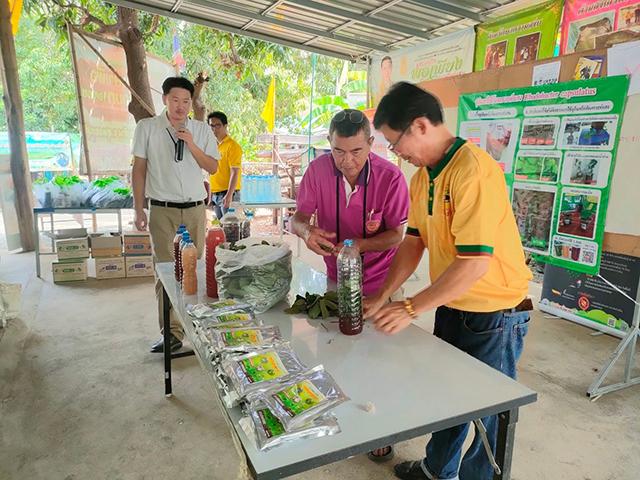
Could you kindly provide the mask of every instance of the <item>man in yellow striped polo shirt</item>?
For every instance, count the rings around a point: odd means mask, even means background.
[[[395,257],[383,287],[374,297],[365,300],[365,315],[373,320],[377,328],[386,333],[395,333],[407,327],[420,313],[436,308],[435,335],[514,379],[528,326],[530,303],[527,298],[528,285],[531,275],[527,267],[517,227],[509,200],[503,172],[497,163],[488,153],[463,139],[453,136],[444,124],[441,106],[435,97],[412,84],[403,82],[395,85],[381,101],[375,115],[374,124],[390,143],[390,149],[402,158],[419,168],[410,183],[410,203],[407,233]],[[465,424],[433,434],[426,448],[426,457],[419,461],[401,463],[395,467],[396,477],[407,480],[441,479],[488,480],[493,479],[493,471],[478,433],[463,458],[461,449],[469,427]],[[387,304],[385,300],[405,282],[417,267],[426,248],[428,252],[431,284],[412,298]],[[494,453],[497,434],[497,417],[482,418]]]

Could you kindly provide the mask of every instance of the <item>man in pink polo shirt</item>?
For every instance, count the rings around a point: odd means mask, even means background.
[[[403,237],[403,229],[407,219],[409,200],[407,183],[400,169],[389,161],[371,152],[372,137],[369,121],[361,111],[349,109],[337,113],[331,121],[329,133],[331,152],[313,160],[306,171],[297,194],[297,210],[292,220],[292,231],[303,239],[309,249],[324,257],[329,279],[336,281],[337,275],[336,258],[345,239],[353,239],[356,246],[363,255],[363,290],[365,295],[372,295],[380,288],[384,281],[397,248]],[[316,213],[316,225],[310,225],[310,219]]]

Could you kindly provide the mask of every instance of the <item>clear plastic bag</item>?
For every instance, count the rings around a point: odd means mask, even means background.
[[[278,383],[267,390],[251,394],[247,399],[250,403],[261,399],[280,421],[287,432],[293,431],[324,414],[349,399],[328,372],[325,371],[323,366],[319,365],[301,374]]]
[[[232,298],[227,299],[212,303],[202,304],[193,304],[187,305],[186,310],[188,314],[194,318],[201,319],[215,316],[221,313],[233,310],[241,309],[247,311],[251,311],[251,307],[248,303],[239,301]]]
[[[240,419],[239,424],[247,436],[255,441],[257,449],[264,451],[290,441],[323,437],[340,433],[340,427],[335,417],[329,414],[321,416],[297,429],[287,432],[281,422],[263,402],[258,402],[254,404],[248,404],[246,408],[247,415]]]
[[[289,292],[292,275],[291,262],[291,251],[287,243],[273,242],[269,244],[265,242],[256,244],[256,239],[248,238],[235,243],[235,248],[246,247],[240,250],[230,250],[230,244],[223,244],[216,249],[217,262],[215,268],[216,279],[218,286],[218,291],[221,298],[234,298],[249,303],[256,313],[263,313],[285,298]]]
[[[238,398],[243,398],[250,393],[268,389],[276,381],[284,379],[290,376],[302,373],[306,368],[286,342],[271,348],[260,349],[246,354],[230,356],[222,361],[221,367],[230,388],[237,393]]]
[[[248,349],[253,349],[269,347],[282,342],[279,328],[276,326],[263,326],[261,327],[248,327],[220,329],[209,329],[206,334],[210,340],[211,349],[215,352],[247,352]]]

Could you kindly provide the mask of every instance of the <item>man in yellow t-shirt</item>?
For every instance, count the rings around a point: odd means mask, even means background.
[[[218,147],[221,157],[218,163],[218,169],[210,178],[211,203],[217,218],[220,219],[227,211],[232,201],[240,201],[241,173],[242,149],[238,143],[232,139],[228,132],[228,120],[226,114],[217,111],[208,114],[208,123],[218,141]]]
[[[516,377],[516,364],[520,356],[528,326],[531,303],[527,296],[531,274],[527,268],[518,230],[509,200],[504,175],[499,165],[488,153],[463,139],[452,135],[444,124],[441,106],[436,98],[413,84],[397,83],[380,102],[373,123],[390,143],[390,150],[420,169],[411,180],[407,235],[399,247],[382,288],[376,295],[365,300],[365,315],[373,320],[378,330],[392,334],[406,328],[420,313],[437,308],[433,334],[512,378]],[[407,480],[457,479],[489,480],[493,478],[493,470],[478,433],[463,458],[461,450],[468,431],[468,423],[434,433],[426,449],[426,457],[419,461],[401,463],[395,467],[396,477]],[[386,299],[404,283],[417,267],[425,249],[428,250],[431,284],[412,298],[387,304]],[[497,416],[482,418],[494,455],[498,428]]]

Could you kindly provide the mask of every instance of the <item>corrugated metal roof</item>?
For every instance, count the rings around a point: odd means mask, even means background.
[[[112,3],[204,25],[217,29],[341,58],[356,60],[376,51],[387,51],[398,48],[415,45],[430,38],[435,38],[470,26],[499,12],[538,3],[543,0],[470,0],[463,2],[448,0],[275,0],[108,0]]]

